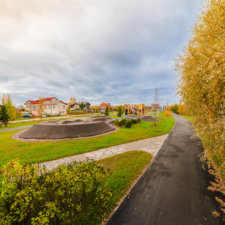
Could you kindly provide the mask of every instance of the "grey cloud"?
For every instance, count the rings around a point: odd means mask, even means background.
[[[102,101],[107,101],[116,104],[131,102],[135,103],[142,102],[150,105],[154,99],[154,88],[160,88],[160,96],[162,105],[168,100],[172,102],[177,101],[176,90],[177,77],[173,67],[174,59],[182,50],[190,35],[190,31],[201,5],[200,0],[145,0],[141,1],[133,0],[111,0],[107,1],[95,0],[69,0],[65,2],[58,0],[39,1],[35,0],[19,0],[10,5],[8,1],[0,0],[0,94],[7,93],[11,94],[16,103],[20,104],[31,98],[37,98],[41,96],[55,96],[67,102],[72,95],[78,99],[86,99],[96,104]]]

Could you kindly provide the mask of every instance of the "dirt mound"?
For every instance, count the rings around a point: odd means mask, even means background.
[[[160,120],[154,118],[151,116],[145,116],[140,119],[144,122],[156,122]]]
[[[79,123],[75,123],[72,120],[70,124],[68,120],[66,125],[62,123],[60,124],[54,123],[56,124],[50,123],[42,123],[34,125],[29,129],[20,135],[19,137],[25,139],[56,139],[73,138],[86,137],[93,136],[109,132],[115,130],[115,128],[105,122],[99,122]]]
[[[108,116],[94,116],[89,118],[93,121],[106,121],[112,118]]]
[[[61,123],[62,124],[71,124],[79,122],[84,122],[84,121],[80,119],[76,119],[74,120],[66,120]]]

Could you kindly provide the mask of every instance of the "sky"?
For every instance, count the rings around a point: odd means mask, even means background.
[[[175,70],[175,61],[182,52],[190,37],[192,28],[200,12],[201,6],[201,0],[15,0],[0,0],[0,95],[10,94],[16,105],[22,104],[27,100],[37,99],[41,97],[56,97],[68,103],[70,97],[74,97],[79,101],[89,101],[93,106],[103,102],[109,102],[113,104],[142,103],[149,105],[154,103],[155,89],[159,88],[158,100],[159,104],[166,104],[167,100],[171,104],[178,102],[180,97],[176,95],[179,76]]]

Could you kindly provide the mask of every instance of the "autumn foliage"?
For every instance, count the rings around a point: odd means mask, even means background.
[[[211,166],[213,166],[216,172],[218,184],[215,184],[215,189],[219,190],[225,194],[225,0],[208,0],[203,7],[202,13],[194,27],[192,37],[185,49],[183,55],[178,58],[177,69],[180,74],[180,79],[179,92],[183,98],[183,100],[192,114],[195,116],[194,123],[197,132],[204,142],[206,151],[206,156],[209,161]]]

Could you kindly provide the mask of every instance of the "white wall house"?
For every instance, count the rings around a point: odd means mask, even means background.
[[[68,107],[67,104],[60,100],[54,97],[49,97],[51,98],[43,98],[43,115],[51,115],[49,116],[58,115],[66,115],[66,111]],[[38,114],[39,116],[39,100],[29,100],[25,102],[25,110],[37,116]]]

